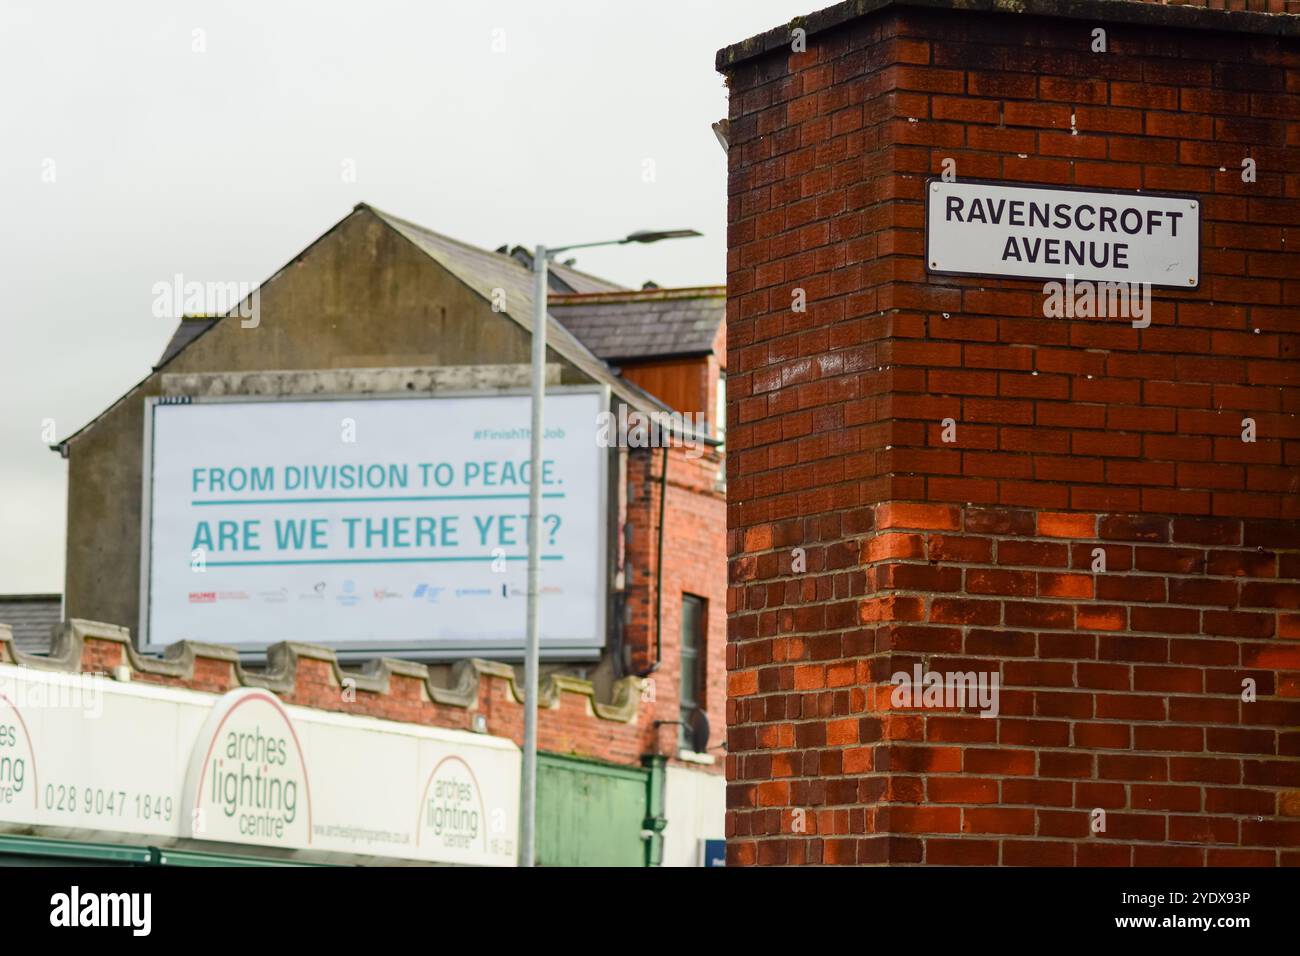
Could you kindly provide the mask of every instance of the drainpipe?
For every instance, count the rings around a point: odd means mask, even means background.
[[[665,798],[667,757],[648,754],[641,757],[641,764],[647,771],[646,813],[642,823],[642,837],[645,842],[645,865],[651,867],[662,866],[664,851],[664,833],[668,821],[665,814]]]
[[[644,678],[657,671],[662,661],[662,579],[664,534],[666,503],[666,480],[668,465],[669,448],[666,443],[663,448],[663,461],[659,483],[660,493],[657,540],[656,575],[655,651],[655,659],[649,667],[637,673],[637,677]]]

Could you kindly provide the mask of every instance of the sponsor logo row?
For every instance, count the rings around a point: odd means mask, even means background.
[[[368,601],[377,603],[408,599],[430,604],[438,604],[449,598],[457,600],[499,597],[509,599],[526,597],[527,593],[524,588],[506,583],[491,587],[459,587],[451,588],[424,583],[418,584],[408,595],[383,586],[360,589],[353,580],[345,580],[333,594],[326,581],[317,582],[310,590],[292,596],[289,588],[283,588],[254,592],[235,590],[188,591],[188,604],[210,604],[253,601],[265,604],[285,604],[294,599],[305,602],[330,601],[342,607],[353,607]],[[558,586],[542,586],[543,595],[560,595],[565,590]]]

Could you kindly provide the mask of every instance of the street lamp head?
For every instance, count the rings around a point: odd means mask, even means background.
[[[666,239],[697,237],[701,236],[701,232],[691,229],[679,229],[678,230],[640,231],[632,233],[624,239],[621,243],[651,243]]]
[[[667,239],[697,237],[703,235],[697,231],[692,229],[681,229],[677,230],[662,230],[656,231],[646,230],[635,232],[622,239],[576,244],[554,247],[539,247],[539,255],[549,258],[559,253],[572,250],[635,243],[645,244]]]

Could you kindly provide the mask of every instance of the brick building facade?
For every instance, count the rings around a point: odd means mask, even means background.
[[[158,634],[162,657],[139,647],[142,448],[148,398],[322,394],[365,397],[428,391],[493,394],[526,387],[532,275],[519,253],[477,249],[362,205],[357,208],[262,286],[259,321],[242,325],[239,314],[185,318],[152,373],[91,423],[55,447],[69,460],[69,535],[64,620],[47,643],[10,630],[0,602],[0,662],[41,671],[106,674],[127,681],[224,695],[245,686],[271,690],[285,705],[482,734],[523,743],[522,668],[517,658],[414,661],[340,654],[327,647],[290,642],[271,645],[262,662],[236,647],[183,639],[184,633]],[[597,655],[551,658],[542,664],[537,746],[543,755],[539,829],[540,863],[694,863],[699,839],[721,837],[721,751],[725,722],[725,492],[714,406],[723,365],[722,289],[630,291],[556,263],[550,279],[558,301],[549,325],[548,382],[606,389],[614,409],[699,413],[707,425],[687,447],[606,447],[610,479],[598,532],[608,537],[603,641]],[[701,609],[691,661],[698,669],[697,705],[710,718],[709,742],[699,748],[678,729],[695,711],[682,705],[683,605],[688,599]],[[639,368],[675,396],[671,405],[634,380]],[[436,618],[473,613],[448,600],[428,610]],[[409,602],[419,594],[384,595]],[[58,596],[45,602],[57,614]]]
[[[1247,3],[1250,13],[1121,2],[875,2],[843,3],[719,52],[717,65],[729,82],[728,863],[1270,865],[1300,863],[1300,419],[1300,22],[1291,3]],[[1202,203],[1200,285],[1193,291],[1156,290],[1149,328],[1110,318],[1045,318],[1043,282],[927,273],[924,189],[948,170],[965,179],[1191,195]],[[1000,715],[897,706],[891,675],[924,669],[996,673],[1002,683]]]

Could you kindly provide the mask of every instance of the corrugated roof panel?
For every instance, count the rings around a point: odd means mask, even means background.
[[[0,595],[0,624],[8,624],[12,627],[15,647],[27,653],[49,654],[52,644],[53,628],[61,622],[61,595]]]

